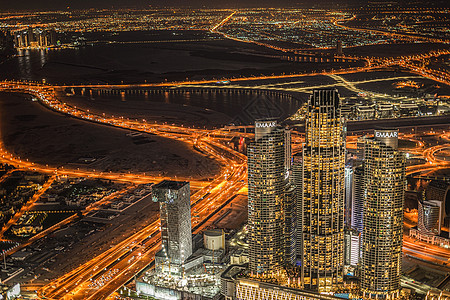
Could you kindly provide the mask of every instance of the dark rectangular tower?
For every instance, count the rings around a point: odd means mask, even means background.
[[[182,264],[192,253],[192,240],[191,217],[190,190],[189,182],[173,181],[164,180],[152,187],[152,198],[160,203],[161,237],[163,248],[170,262],[176,264]]]

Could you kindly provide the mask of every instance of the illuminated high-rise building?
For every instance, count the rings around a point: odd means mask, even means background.
[[[362,252],[361,277],[361,287],[364,299],[395,299],[399,297],[400,287],[403,228],[403,211],[405,187],[405,157],[398,149],[398,130],[376,130],[374,139],[365,138],[364,161],[364,173],[365,191],[363,217]]]
[[[339,95],[336,89],[314,90],[309,100],[305,131],[306,135],[302,161],[302,187],[300,200],[301,214],[298,218],[300,239],[303,251],[300,255],[302,276],[305,288],[321,292],[331,292],[333,285],[343,282],[344,224],[344,179],[345,157],[345,124],[341,116]]]
[[[432,180],[426,188],[425,194],[425,198],[428,200],[438,201],[442,203],[441,216],[441,220],[443,220],[450,215],[450,183],[444,181],[436,180]]]
[[[189,182],[173,181],[164,180],[152,187],[152,199],[160,203],[161,235],[161,239],[163,247],[163,251],[169,262],[176,265],[181,265],[192,253],[192,241],[191,218],[190,189]]]
[[[364,166],[358,166],[353,169],[351,197],[351,227],[356,229],[358,232],[363,233],[363,213],[365,189],[364,180]]]
[[[437,244],[441,246],[448,246],[448,240],[441,237],[441,226],[443,225],[442,212],[444,209],[444,202],[437,200],[431,200],[427,199],[426,195],[426,191],[423,191],[418,200],[418,219],[417,228],[410,228],[410,236],[418,239],[425,242],[433,244]]]
[[[300,225],[302,224],[303,208],[302,204],[303,204],[302,198],[303,194],[302,192],[303,188],[303,159],[301,151],[300,153],[296,153],[293,157],[292,174],[292,181],[295,186],[296,196],[296,207],[295,211],[296,215],[296,222],[297,226],[296,233],[296,260],[301,261],[303,250],[303,246],[302,242],[303,232]]]
[[[286,177],[289,176],[292,171],[292,153],[291,140],[292,142],[291,135],[291,129],[287,128],[285,128],[285,167]]]
[[[248,235],[249,243],[249,269],[254,274],[274,274],[280,271],[283,267],[285,255],[285,230],[284,205],[283,201],[285,188],[285,130],[279,127],[275,119],[265,119],[255,121],[255,142],[249,145],[248,150],[248,223],[249,231]]]
[[[418,205],[418,229],[421,233],[431,235],[439,235],[441,231],[441,226],[442,222],[441,220],[442,202],[436,201],[419,200]]]
[[[361,233],[354,229],[347,229],[349,230],[345,230],[344,237],[344,264],[347,265],[353,266],[357,266],[359,262],[360,255]]]
[[[345,214],[344,221],[346,227],[350,227],[351,225],[352,199],[352,192],[353,170],[353,161],[351,161],[346,164],[345,169],[345,186],[344,191],[345,189],[344,204],[345,208],[344,210]]]
[[[284,203],[283,209],[284,213],[285,224],[284,228],[285,234],[284,243],[285,241],[285,258],[284,265],[289,266],[295,264],[296,254],[297,227],[296,216],[297,218],[296,207],[296,186],[290,183],[285,187],[283,203]]]

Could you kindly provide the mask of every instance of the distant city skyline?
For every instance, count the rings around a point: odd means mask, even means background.
[[[309,0],[259,0],[246,0],[242,1],[238,0],[225,1],[211,0],[195,0],[191,1],[173,0],[156,0],[152,1],[144,0],[97,0],[93,1],[85,0],[68,0],[64,1],[48,0],[36,1],[28,0],[22,1],[11,1],[1,4],[0,11],[7,10],[32,10],[61,9],[76,9],[99,8],[128,8],[165,7],[201,7],[234,8],[257,7],[294,7],[298,6],[302,7],[323,6],[329,8],[334,6],[361,5],[371,2],[370,0],[359,1],[357,0],[319,0],[315,1]],[[444,0],[437,1],[419,1],[425,6],[449,6],[450,4]],[[407,4],[411,1],[403,0],[397,1],[381,0],[375,2],[398,3]]]

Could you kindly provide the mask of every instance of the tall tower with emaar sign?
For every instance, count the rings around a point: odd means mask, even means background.
[[[285,161],[285,136],[284,129],[278,126],[277,121],[273,119],[263,119],[255,121],[255,142],[250,145],[248,149],[248,200],[249,250],[250,271],[255,275],[260,274],[272,275],[280,272],[283,266],[284,254],[284,225],[283,202],[285,179],[284,173]]]
[[[362,247],[361,282],[361,288],[364,299],[397,299],[400,295],[400,285],[402,261],[403,217],[403,211],[405,192],[405,156],[398,148],[398,130],[375,130],[373,139],[366,137],[364,147],[364,174],[365,192],[364,197]]]

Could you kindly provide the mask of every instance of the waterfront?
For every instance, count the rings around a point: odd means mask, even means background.
[[[360,63],[350,62],[323,63],[311,62],[300,63],[293,61],[288,61],[280,52],[255,45],[229,40],[224,40],[215,34],[205,31],[177,31],[146,31],[138,39],[135,32],[118,35],[108,33],[87,35],[87,40],[84,46],[69,48],[31,49],[19,50],[16,56],[0,63],[0,78],[39,81],[44,80],[49,83],[58,84],[83,83],[121,83],[179,81],[190,80],[230,78],[235,77],[289,73],[307,72],[318,70],[362,65]],[[60,37],[62,41],[68,42],[72,37],[70,33]],[[77,33],[74,37],[81,36]]]

